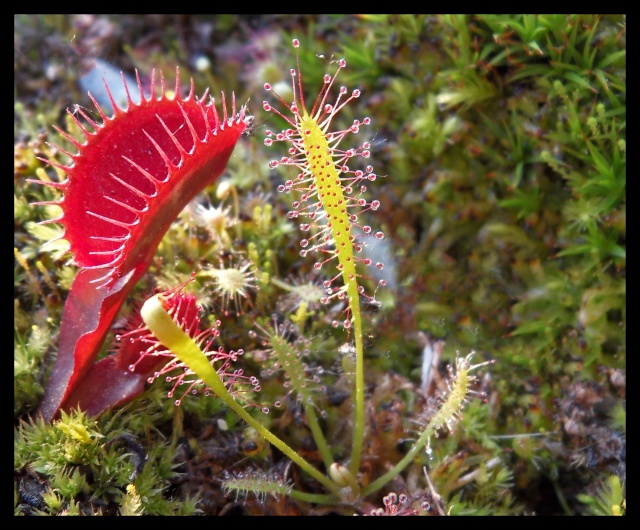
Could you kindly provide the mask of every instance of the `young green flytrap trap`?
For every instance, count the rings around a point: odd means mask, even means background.
[[[347,147],[348,139],[372,121],[367,117],[341,130],[331,130],[339,113],[361,93],[341,86],[335,99],[330,95],[340,71],[347,66],[344,59],[339,60],[334,75],[325,74],[320,91],[309,111],[306,105],[299,57],[296,69],[291,69],[293,101],[287,104],[267,83],[264,88],[280,102],[280,110],[265,101],[262,107],[285,121],[287,128],[277,133],[266,131],[265,145],[286,144],[287,155],[268,164],[272,168],[293,166],[298,174],[278,188],[281,192],[294,195],[288,217],[301,221],[301,258],[314,257],[313,268],[328,274],[322,285],[321,304],[337,303],[341,316],[331,326],[345,329],[354,351],[350,395],[352,406],[350,456],[344,462],[336,461],[335,450],[327,440],[317,413],[316,394],[322,390],[317,368],[306,364],[306,341],[292,323],[274,321],[273,327],[258,324],[255,330],[247,330],[247,337],[260,338],[269,358],[264,372],[283,371],[288,392],[301,406],[311,435],[322,460],[324,472],[263,424],[249,409],[256,408],[268,415],[271,404],[261,403],[257,397],[261,389],[259,379],[234,366],[245,350],[218,347],[220,321],[206,328],[194,296],[183,293],[186,283],[148,298],[140,310],[140,320],[117,338],[121,372],[143,374],[147,382],[163,378],[171,387],[168,394],[178,406],[186,395],[202,393],[218,397],[261,436],[325,488],[326,493],[312,493],[298,489],[278,474],[260,471],[230,474],[224,481],[225,490],[239,494],[253,492],[259,497],[284,495],[304,502],[356,505],[399,475],[442,429],[452,429],[459,420],[463,406],[472,394],[475,378],[470,372],[488,363],[470,364],[473,353],[463,358],[457,357],[455,371],[450,372],[447,392],[431,401],[429,411],[418,419],[419,433],[405,456],[384,475],[361,485],[361,462],[366,430],[365,412],[363,304],[380,305],[374,294],[366,293],[365,282],[372,280],[364,271],[368,267],[384,268],[382,262],[374,263],[364,252],[368,240],[384,239],[384,234],[363,222],[365,217],[379,208],[381,202],[367,198],[367,184],[377,179],[372,166],[360,161],[371,157],[369,141],[357,147]],[[136,241],[131,235],[138,225],[149,226],[146,211],[156,209],[155,196],[160,195],[168,203],[170,190],[164,193],[161,180],[129,155],[122,155],[122,167],[133,169],[132,183],[119,174],[106,177],[131,203],[115,196],[108,202],[128,217],[126,223],[95,211],[93,217],[120,230],[97,238],[98,245],[110,244],[105,251],[91,251],[87,254],[99,262],[99,272],[88,277],[89,285],[96,284],[109,294],[122,277],[128,286],[146,270],[159,239]],[[192,155],[204,141],[198,123],[185,109],[195,103],[194,116],[201,116],[206,126],[210,111],[190,98],[173,107],[164,99],[160,100],[184,136],[177,137],[162,117],[149,118],[164,144],[147,132],[145,136],[158,154],[154,162],[176,172],[193,161],[190,171],[201,174]],[[220,121],[228,126],[229,139],[219,145],[226,159],[248,121],[234,109],[233,117]],[[81,404],[96,396],[81,381],[79,398],[65,401]],[[145,258],[139,263],[128,255],[130,238]],[[99,328],[102,338],[118,307],[110,310]],[[70,226],[74,218],[65,207],[65,227],[72,235],[81,229]],[[204,140],[225,132],[218,119],[215,132],[205,129]],[[220,156],[215,159],[216,177],[222,170]],[[187,174],[177,185],[189,190]],[[133,260],[134,271],[121,266]],[[280,399],[271,405],[279,409],[284,403]],[[102,296],[94,305],[101,310]],[[298,49],[299,41],[294,38],[293,46]],[[168,227],[166,214],[160,217]],[[380,280],[374,290],[386,283]],[[184,148],[185,141],[194,147]]]

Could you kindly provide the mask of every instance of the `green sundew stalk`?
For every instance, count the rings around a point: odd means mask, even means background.
[[[220,399],[270,443],[276,447],[305,471],[333,493],[338,494],[339,490],[332,480],[327,477],[315,468],[283,441],[273,434],[254,418],[239,404],[235,400],[228,391],[207,357],[198,345],[173,319],[164,307],[162,295],[155,295],[147,300],[141,309],[141,315],[145,324],[158,341],[170,350],[178,359],[189,367]]]
[[[356,280],[356,272],[353,248],[353,238],[351,234],[350,221],[347,211],[343,187],[326,135],[322,130],[315,119],[309,116],[305,112],[300,123],[300,128],[304,140],[305,156],[310,171],[313,176],[313,183],[323,208],[326,213],[327,226],[330,230],[334,243],[345,288],[354,320],[360,317],[359,304],[358,284]],[[357,310],[358,316],[356,318],[354,309]]]
[[[239,497],[246,495],[249,492],[253,493],[259,500],[264,500],[268,494],[276,497],[283,495],[304,502],[330,505],[339,503],[338,499],[329,495],[308,493],[292,489],[292,486],[279,477],[272,477],[263,472],[257,471],[250,472],[245,472],[243,477],[234,476],[223,479],[223,487],[228,493],[235,492],[237,501]]]
[[[338,63],[338,71],[332,76],[325,74],[322,88],[310,112],[305,107],[300,71],[291,70],[294,101],[290,106],[277,95],[268,83],[264,88],[273,93],[293,116],[283,114],[265,101],[263,105],[264,110],[276,113],[292,127],[277,134],[266,131],[265,145],[270,146],[274,141],[290,143],[289,156],[269,163],[272,168],[282,165],[293,165],[301,171],[295,180],[290,180],[278,187],[279,191],[288,192],[295,188],[302,192],[300,200],[293,203],[294,210],[289,212],[289,218],[307,217],[311,221],[324,218],[326,223],[316,234],[299,242],[304,249],[299,253],[304,257],[309,252],[321,252],[329,256],[313,265],[317,269],[337,257],[339,274],[324,284],[329,294],[320,301],[327,304],[331,298],[346,299],[348,304],[345,310],[347,317],[343,322],[344,328],[353,328],[356,356],[354,430],[349,472],[356,477],[359,469],[364,431],[364,363],[362,321],[360,305],[360,295],[377,304],[373,297],[366,295],[357,278],[356,261],[369,266],[372,260],[356,257],[355,252],[362,250],[363,244],[356,242],[351,228],[357,225],[364,234],[371,234],[371,227],[358,225],[358,215],[348,212],[349,208],[360,208],[359,213],[377,209],[381,203],[376,200],[369,202],[361,196],[367,190],[363,182],[377,179],[370,165],[364,171],[350,169],[346,163],[354,157],[368,158],[370,145],[367,141],[356,149],[341,150],[338,146],[348,133],[357,133],[360,125],[370,125],[371,119],[355,120],[347,130],[329,131],[332,120],[347,103],[361,95],[357,88],[344,102],[340,100],[347,92],[346,87],[341,87],[335,105],[326,103],[329,91],[340,69],[347,65],[343,58]],[[336,288],[330,285],[340,276],[344,285]],[[311,223],[300,223],[301,230],[310,231]],[[383,232],[375,232],[375,238],[383,239]],[[295,38],[293,44],[296,49],[300,44]],[[382,264],[377,262],[376,267],[382,268]]]

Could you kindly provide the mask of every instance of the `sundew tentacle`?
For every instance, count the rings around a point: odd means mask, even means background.
[[[326,303],[335,298],[346,302],[342,325],[353,332],[356,353],[355,412],[353,443],[349,472],[356,477],[359,469],[364,428],[364,367],[363,338],[360,296],[375,305],[379,305],[374,296],[367,295],[358,279],[363,276],[356,270],[356,264],[371,265],[371,260],[358,256],[365,244],[365,237],[370,234],[379,239],[384,238],[384,234],[359,223],[359,215],[366,211],[375,210],[381,205],[379,201],[369,201],[363,196],[367,190],[366,183],[376,179],[372,166],[367,166],[365,170],[349,168],[349,164],[358,158],[370,158],[370,144],[366,142],[357,148],[343,149],[342,143],[348,134],[358,132],[361,125],[370,125],[371,119],[356,120],[347,129],[331,131],[333,120],[350,101],[360,96],[360,90],[356,89],[347,98],[348,88],[341,86],[334,104],[327,103],[329,94],[340,70],[346,67],[346,61],[341,59],[333,76],[325,74],[322,86],[310,112],[306,109],[300,64],[297,56],[297,69],[290,69],[294,101],[289,105],[267,83],[264,88],[273,94],[286,110],[280,111],[267,102],[263,102],[263,109],[281,117],[290,127],[278,133],[266,131],[265,145],[270,146],[275,142],[283,142],[289,145],[288,156],[270,162],[269,166],[274,169],[280,165],[294,166],[298,172],[296,179],[288,180],[277,189],[286,193],[296,190],[301,196],[292,203],[293,208],[287,215],[292,219],[301,219],[301,231],[308,232],[313,227],[315,233],[300,240],[302,257],[315,252],[319,257],[313,268],[318,270],[335,261],[338,273],[324,284],[326,294],[321,301]],[[298,49],[300,42],[294,38],[293,46]],[[334,285],[338,278],[342,278],[342,285]],[[333,321],[335,328],[341,324],[337,321]]]
[[[307,233],[313,228],[315,233],[302,239],[300,253],[303,257],[315,252],[320,258],[313,265],[317,271],[336,258],[339,272],[333,279],[342,278],[342,286],[336,286],[333,280],[325,284],[326,295],[321,302],[326,303],[335,298],[347,300],[347,306],[342,324],[345,328],[355,327],[355,308],[359,314],[359,296],[378,306],[374,297],[366,294],[358,279],[364,276],[357,271],[356,264],[371,266],[371,260],[357,255],[362,251],[367,235],[383,240],[384,234],[360,223],[359,216],[365,212],[377,210],[380,206],[380,200],[368,201],[364,196],[367,190],[366,182],[375,181],[377,177],[370,164],[364,169],[352,169],[347,165],[353,159],[370,157],[370,143],[366,142],[356,148],[337,149],[347,135],[359,132],[361,126],[371,124],[370,118],[355,120],[348,129],[329,131],[333,120],[344,106],[361,94],[356,88],[346,100],[341,99],[349,90],[341,86],[335,104],[326,103],[329,93],[340,70],[346,67],[346,61],[342,58],[334,75],[325,74],[322,87],[310,112],[306,110],[300,68],[291,70],[294,101],[289,105],[266,83],[265,89],[272,92],[289,113],[282,112],[265,101],[262,108],[279,116],[292,127],[277,133],[266,131],[265,145],[270,146],[275,142],[289,143],[288,156],[270,162],[271,169],[281,165],[294,165],[299,172],[295,180],[288,180],[277,189],[285,194],[294,190],[300,193],[300,199],[293,202],[293,209],[288,213],[289,219],[301,219],[300,228]],[[297,49],[299,42],[294,38],[293,44]]]
[[[247,397],[252,393],[260,391],[260,384],[257,378],[245,375],[242,369],[234,369],[234,364],[244,353],[243,349],[227,351],[221,347],[214,347],[214,342],[220,333],[218,329],[220,322],[216,321],[214,326],[201,329],[200,307],[196,303],[195,296],[183,292],[184,283],[177,287],[154,297],[172,320],[175,326],[165,326],[165,333],[173,329],[174,335],[167,334],[166,343],[145,323],[116,337],[117,343],[124,346],[137,345],[139,356],[128,368],[131,372],[137,371],[138,365],[149,361],[150,357],[166,360],[165,364],[158,368],[148,379],[149,384],[159,378],[172,385],[168,393],[168,398],[175,398],[175,404],[179,406],[186,395],[194,394],[216,395],[216,391],[202,381],[190,365],[175,354],[176,345],[172,341],[181,340],[195,350],[201,351],[215,369],[227,392],[236,399],[240,399],[245,405],[258,406]]]

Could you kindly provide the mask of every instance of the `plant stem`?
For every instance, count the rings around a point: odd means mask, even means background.
[[[296,490],[292,490],[288,492],[288,496],[296,500],[311,503],[327,505],[335,504],[339,504],[339,501],[337,501],[335,496],[331,495],[321,494],[315,494],[303,492]]]
[[[353,476],[357,478],[360,465],[361,455],[364,433],[364,364],[363,341],[362,325],[359,299],[359,295],[357,291],[357,283],[351,282],[348,286],[348,292],[353,320],[353,326],[355,338],[356,357],[355,362],[356,371],[355,384],[355,399],[354,426],[351,459],[349,466],[349,470]]]
[[[328,470],[334,462],[333,457],[327,443],[321,428],[318,422],[317,416],[312,404],[305,404],[305,413],[307,417],[308,424],[315,442],[322,456],[326,469]]]
[[[435,432],[435,422],[432,420],[423,431],[417,442],[413,445],[407,454],[389,471],[367,486],[362,489],[362,496],[364,497],[373,492],[378,490],[402,472],[407,465],[410,464],[419,451],[427,444],[431,437]]]

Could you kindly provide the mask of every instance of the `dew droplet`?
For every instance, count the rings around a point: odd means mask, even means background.
[[[268,414],[270,411],[271,410],[267,407],[264,407],[261,409],[264,414]]]

